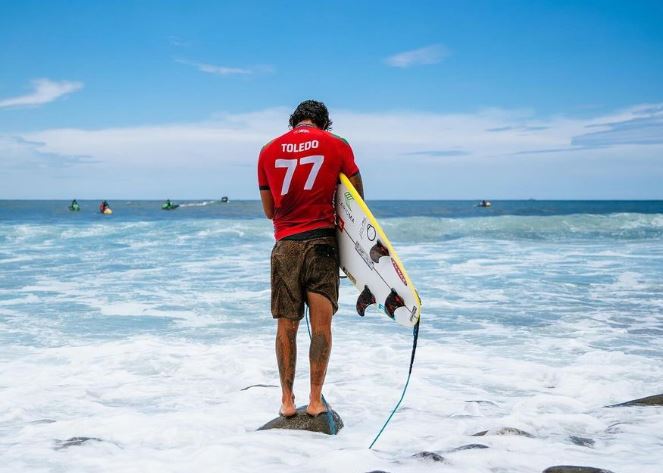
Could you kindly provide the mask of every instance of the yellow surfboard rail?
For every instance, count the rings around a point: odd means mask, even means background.
[[[416,301],[418,301],[417,307],[416,322],[420,319],[422,306],[420,297],[406,270],[393,246],[379,223],[375,218],[371,211],[349,179],[344,173],[340,173],[339,178],[342,183],[347,188],[355,202],[358,203],[361,209],[367,217],[370,223],[376,230],[382,244],[388,248],[389,255],[396,264],[402,273],[406,281],[406,285],[410,290]]]

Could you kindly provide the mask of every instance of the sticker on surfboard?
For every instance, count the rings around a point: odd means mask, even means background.
[[[345,175],[341,174],[336,196],[337,236],[339,247],[340,266],[360,293],[357,302],[357,311],[362,317],[367,307],[373,305],[399,324],[410,327],[415,326],[421,314],[421,301],[415,288],[390,241],[364,201]]]

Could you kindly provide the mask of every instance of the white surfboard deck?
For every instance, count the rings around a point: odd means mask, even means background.
[[[341,269],[361,294],[367,287],[375,298],[378,309],[400,324],[409,327],[415,326],[421,314],[421,301],[416,290],[396,252],[383,230],[357,191],[345,175],[341,174],[336,196],[337,234]]]

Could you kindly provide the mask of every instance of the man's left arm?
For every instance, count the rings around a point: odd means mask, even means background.
[[[260,193],[263,209],[265,215],[269,220],[273,219],[274,213],[274,203],[270,188],[264,189],[261,188]]]
[[[260,191],[260,195],[264,213],[267,218],[271,220],[274,215],[274,202],[263,165],[263,155],[264,147],[258,159],[258,167],[257,171],[258,175],[258,182]]]

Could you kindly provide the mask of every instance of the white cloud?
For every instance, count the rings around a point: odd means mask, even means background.
[[[663,143],[646,137],[647,130],[658,133],[645,118],[659,116],[658,105],[629,108],[591,118],[561,116],[539,117],[527,110],[488,109],[459,114],[411,112],[361,113],[349,110],[331,110],[336,131],[350,141],[365,178],[370,198],[526,198],[530,197],[581,198],[662,198],[661,191],[648,191],[646,180],[663,179]],[[236,198],[257,198],[255,169],[257,156],[262,145],[286,130],[290,108],[274,108],[251,113],[219,115],[208,121],[93,130],[79,129],[53,129],[21,134],[21,141],[12,140],[13,152],[8,152],[0,138],[0,157],[18,162],[40,162],[46,176],[47,162],[68,163],[67,174],[77,186],[84,181],[96,194],[90,196],[161,198],[165,188],[171,196],[204,198],[227,194]],[[37,197],[43,189],[64,187],[55,180],[31,189],[36,172],[18,164],[8,163],[4,170],[12,169],[15,177],[5,182],[17,182],[17,194],[1,193],[0,197]],[[623,123],[635,126],[640,119],[645,127],[637,134],[638,140],[625,142],[620,130],[611,142],[609,133]],[[605,131],[598,146],[576,144],[578,137]],[[401,186],[384,185],[398,180]]]
[[[192,41],[186,40],[181,38],[181,37],[174,35],[168,36],[168,40],[171,45],[175,47],[188,47],[192,45]]]
[[[445,45],[438,44],[428,46],[403,52],[393,55],[385,59],[385,63],[393,67],[406,68],[418,65],[428,65],[438,63],[450,55],[450,51]]]
[[[176,59],[176,62],[196,67],[199,71],[220,76],[243,75],[250,75],[258,73],[265,73],[272,72],[273,68],[270,66],[256,66],[249,68],[232,67],[215,65],[185,60],[183,59]]]
[[[47,79],[37,79],[30,82],[33,86],[34,90],[29,94],[0,100],[0,108],[27,106],[33,106],[45,104],[53,101],[63,96],[79,90],[83,88],[83,82],[67,81],[54,81]]]

